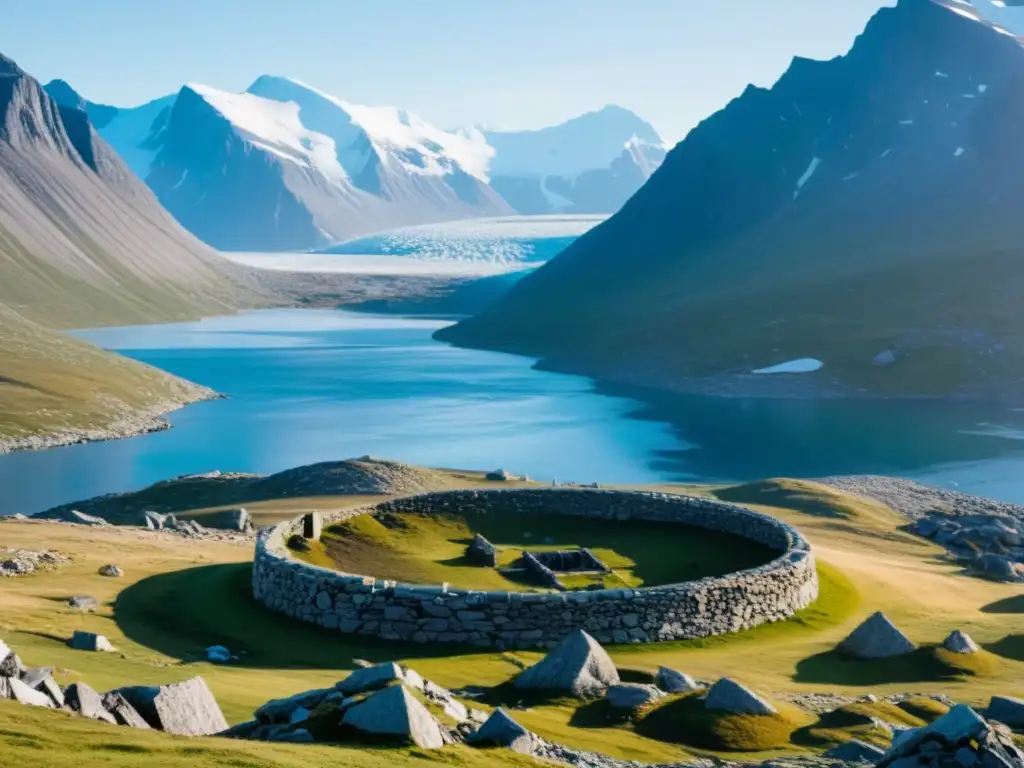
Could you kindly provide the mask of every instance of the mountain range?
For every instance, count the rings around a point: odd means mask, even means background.
[[[53,332],[55,328],[177,320],[227,312],[267,301],[249,273],[230,263],[181,228],[142,183],[96,133],[85,110],[56,104],[39,83],[11,61],[0,55],[0,450],[35,445],[40,437],[66,443],[105,429],[132,431],[148,427],[154,415],[210,393],[151,368],[118,357]]]
[[[797,58],[771,88],[751,87],[694,129],[620,211],[519,284],[487,311],[437,335],[455,343],[520,352],[545,358],[547,365],[668,388],[718,392],[803,391],[855,394],[1012,396],[1024,376],[1024,338],[1018,322],[1024,294],[1024,158],[1017,133],[1024,114],[1024,49],[1019,39],[960,0],[903,0],[877,12],[847,54],[824,62]],[[752,374],[799,358],[821,362],[813,371],[766,376]]]
[[[392,228],[448,220],[519,213],[613,212],[635,192],[664,158],[665,151],[654,128],[626,110],[612,106],[542,131],[495,132],[474,128],[445,132],[403,109],[353,105],[295,80],[262,75],[243,94],[231,93],[200,85],[186,85],[177,93],[127,110],[88,102],[62,79],[45,86],[57,103],[85,111],[101,134],[181,224],[206,243],[224,250],[309,250]]]

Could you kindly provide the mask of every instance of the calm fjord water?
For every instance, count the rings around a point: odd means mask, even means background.
[[[270,472],[302,464],[369,454],[427,465],[484,469],[502,467],[546,480],[613,483],[737,479],[872,472],[909,476],[1024,503],[1024,413],[1012,410],[924,403],[778,401],[666,396],[608,388],[584,378],[533,370],[529,358],[453,348],[430,339],[442,321],[369,316],[338,311],[274,310],[193,323],[81,332],[82,337],[228,394],[230,399],[197,404],[171,415],[172,430],[136,438],[0,457],[0,514],[36,512],[59,503],[136,488],[171,476],[212,470]]]

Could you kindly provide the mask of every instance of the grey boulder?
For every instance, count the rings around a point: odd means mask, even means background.
[[[45,708],[54,708],[54,703],[48,695],[31,687],[18,678],[10,678],[6,680],[9,688],[9,697],[14,700],[24,705],[35,706]]]
[[[467,743],[476,746],[491,746],[504,747],[523,754],[532,754],[536,741],[536,737],[520,724],[513,719],[504,709],[497,708],[481,727],[467,738]]]
[[[992,696],[986,713],[989,719],[995,720],[1013,728],[1024,727],[1024,700],[1018,698],[1003,696]]]
[[[255,719],[264,724],[289,722],[293,712],[300,708],[309,709],[314,707],[326,698],[334,689],[314,689],[316,690],[305,691],[290,697],[272,700],[267,702],[257,709],[255,713]]]
[[[423,749],[439,749],[446,744],[440,724],[423,705],[401,684],[397,684],[372,694],[359,704],[347,710],[342,719],[342,725],[370,735],[395,738],[405,740]]]
[[[565,638],[542,660],[519,675],[515,680],[515,687],[522,690],[536,690],[558,692],[581,698],[600,696],[609,686],[618,684],[620,680],[616,667],[608,654],[594,638],[582,630],[576,630]]]
[[[102,700],[103,707],[112,715],[118,725],[140,729],[151,729],[150,725],[128,701],[122,694],[115,691],[105,695]]]
[[[847,653],[861,659],[880,659],[909,654],[916,650],[916,646],[881,612],[876,612],[855,629],[841,644],[840,648]]]
[[[859,740],[853,739],[825,752],[823,756],[846,762],[864,762],[873,765],[885,755],[885,751],[875,746]]]
[[[403,680],[403,673],[398,664],[390,662],[355,670],[347,677],[335,685],[336,689],[349,696],[356,694],[379,689],[394,682]]]
[[[605,694],[605,700],[613,709],[633,711],[662,698],[663,694],[656,686],[631,683],[619,683],[608,688]]]
[[[87,596],[73,596],[67,601],[68,607],[85,612],[94,612],[98,606],[98,602],[95,598]]]
[[[182,682],[160,686],[137,686],[118,689],[114,692],[122,695],[137,711],[151,727],[176,735],[189,736],[204,736],[216,734],[228,729],[228,725],[214,697],[202,677],[196,677]]]
[[[101,567],[98,571],[99,575],[114,578],[119,578],[124,576],[124,572],[120,567],[115,564],[108,564]]]
[[[111,724],[117,724],[115,717],[104,708],[101,696],[95,690],[85,683],[78,682],[71,685],[65,690],[65,698],[67,706],[84,717],[102,721]]]
[[[954,653],[967,654],[977,653],[981,650],[980,646],[968,635],[960,630],[954,630],[950,635],[946,637],[942,644],[943,648]]]
[[[703,687],[691,676],[676,670],[662,666],[659,669],[655,681],[657,686],[662,690],[669,693],[679,693],[690,692],[699,690]]]
[[[773,715],[778,712],[772,705],[752,691],[738,683],[728,678],[722,678],[711,687],[705,700],[705,708],[711,710],[742,714],[767,715]]]
[[[69,643],[73,649],[78,650],[100,652],[111,652],[115,650],[109,640],[104,636],[93,633],[76,630],[73,635]]]

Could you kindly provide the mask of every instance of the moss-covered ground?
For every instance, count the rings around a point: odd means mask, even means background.
[[[535,589],[535,582],[517,566],[523,551],[550,551],[588,548],[612,571],[607,574],[576,574],[559,577],[568,588],[602,584],[607,587],[662,585],[728,573],[768,563],[779,553],[744,538],[698,528],[659,522],[588,519],[553,514],[399,515],[367,514],[328,527],[314,551],[300,556],[311,562],[349,572],[415,583],[449,583],[468,589]],[[484,536],[499,549],[499,568],[477,566],[464,555],[476,532]]]

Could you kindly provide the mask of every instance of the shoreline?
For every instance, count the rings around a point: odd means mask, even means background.
[[[141,436],[171,429],[173,425],[164,417],[189,405],[228,398],[209,389],[193,385],[196,391],[193,395],[164,400],[144,409],[128,409],[105,427],[67,429],[47,434],[37,434],[20,437],[0,437],[0,456],[25,452],[33,452],[76,445],[105,442]]]

